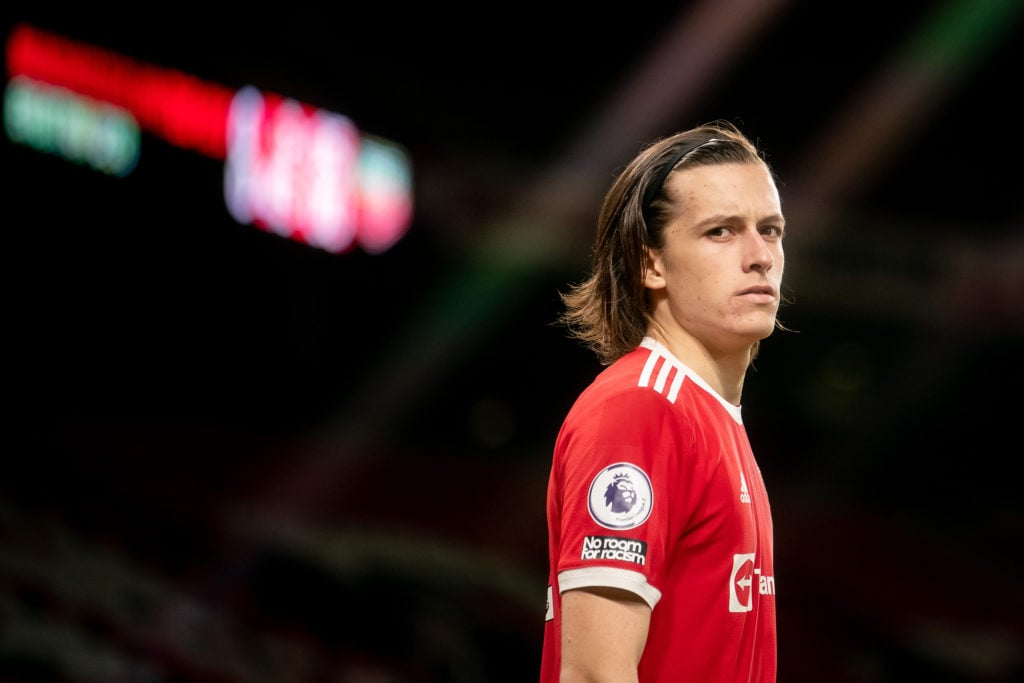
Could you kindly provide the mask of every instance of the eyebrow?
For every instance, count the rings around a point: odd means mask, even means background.
[[[735,214],[715,214],[693,224],[694,227],[701,228],[710,225],[732,223],[743,220],[743,217]],[[784,215],[777,213],[773,213],[758,219],[756,223],[761,224],[767,222],[785,225],[786,221]]]

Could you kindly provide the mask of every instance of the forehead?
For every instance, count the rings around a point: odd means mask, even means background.
[[[667,184],[679,212],[704,215],[708,213],[741,216],[753,216],[781,215],[781,203],[776,185],[766,165],[761,162],[749,163],[726,163],[696,166],[678,170],[670,175]]]

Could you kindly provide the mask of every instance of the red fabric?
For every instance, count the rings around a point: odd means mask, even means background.
[[[634,590],[654,603],[649,634],[639,672],[640,681],[773,682],[776,678],[776,625],[771,512],[765,488],[737,407],[728,404],[656,342],[645,340],[644,345],[603,371],[581,395],[567,416],[555,444],[547,501],[551,593],[540,677],[541,683],[557,682],[560,659],[560,586],[610,585]],[[627,491],[627,500],[616,500],[618,488]]]

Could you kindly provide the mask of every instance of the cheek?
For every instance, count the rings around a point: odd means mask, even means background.
[[[684,256],[678,253],[672,261],[669,276],[669,286],[674,307],[679,315],[684,313],[684,317],[700,316],[710,309],[720,306],[716,301],[722,291],[728,288],[723,266],[712,255],[706,254],[692,253]]]
[[[716,259],[710,256],[693,253],[685,256],[678,256],[669,264],[671,269],[668,274],[678,290],[698,291],[707,288],[709,284],[719,281],[722,277],[722,267],[716,263]]]
[[[674,283],[673,294],[675,308],[686,317],[702,316],[711,309],[716,308],[716,293],[721,291],[723,285],[717,275],[691,273],[686,276],[678,277]]]

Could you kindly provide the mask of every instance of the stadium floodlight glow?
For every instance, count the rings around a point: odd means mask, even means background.
[[[106,49],[82,43],[21,23],[9,35],[6,52],[9,81],[4,108],[5,130],[12,141],[118,176],[129,174],[139,163],[139,129],[173,144],[224,161],[224,201],[233,219],[330,252],[343,253],[358,246],[369,253],[384,253],[407,232],[413,219],[412,161],[401,144],[362,132],[348,117],[247,85],[237,92],[172,69],[144,63]]]

